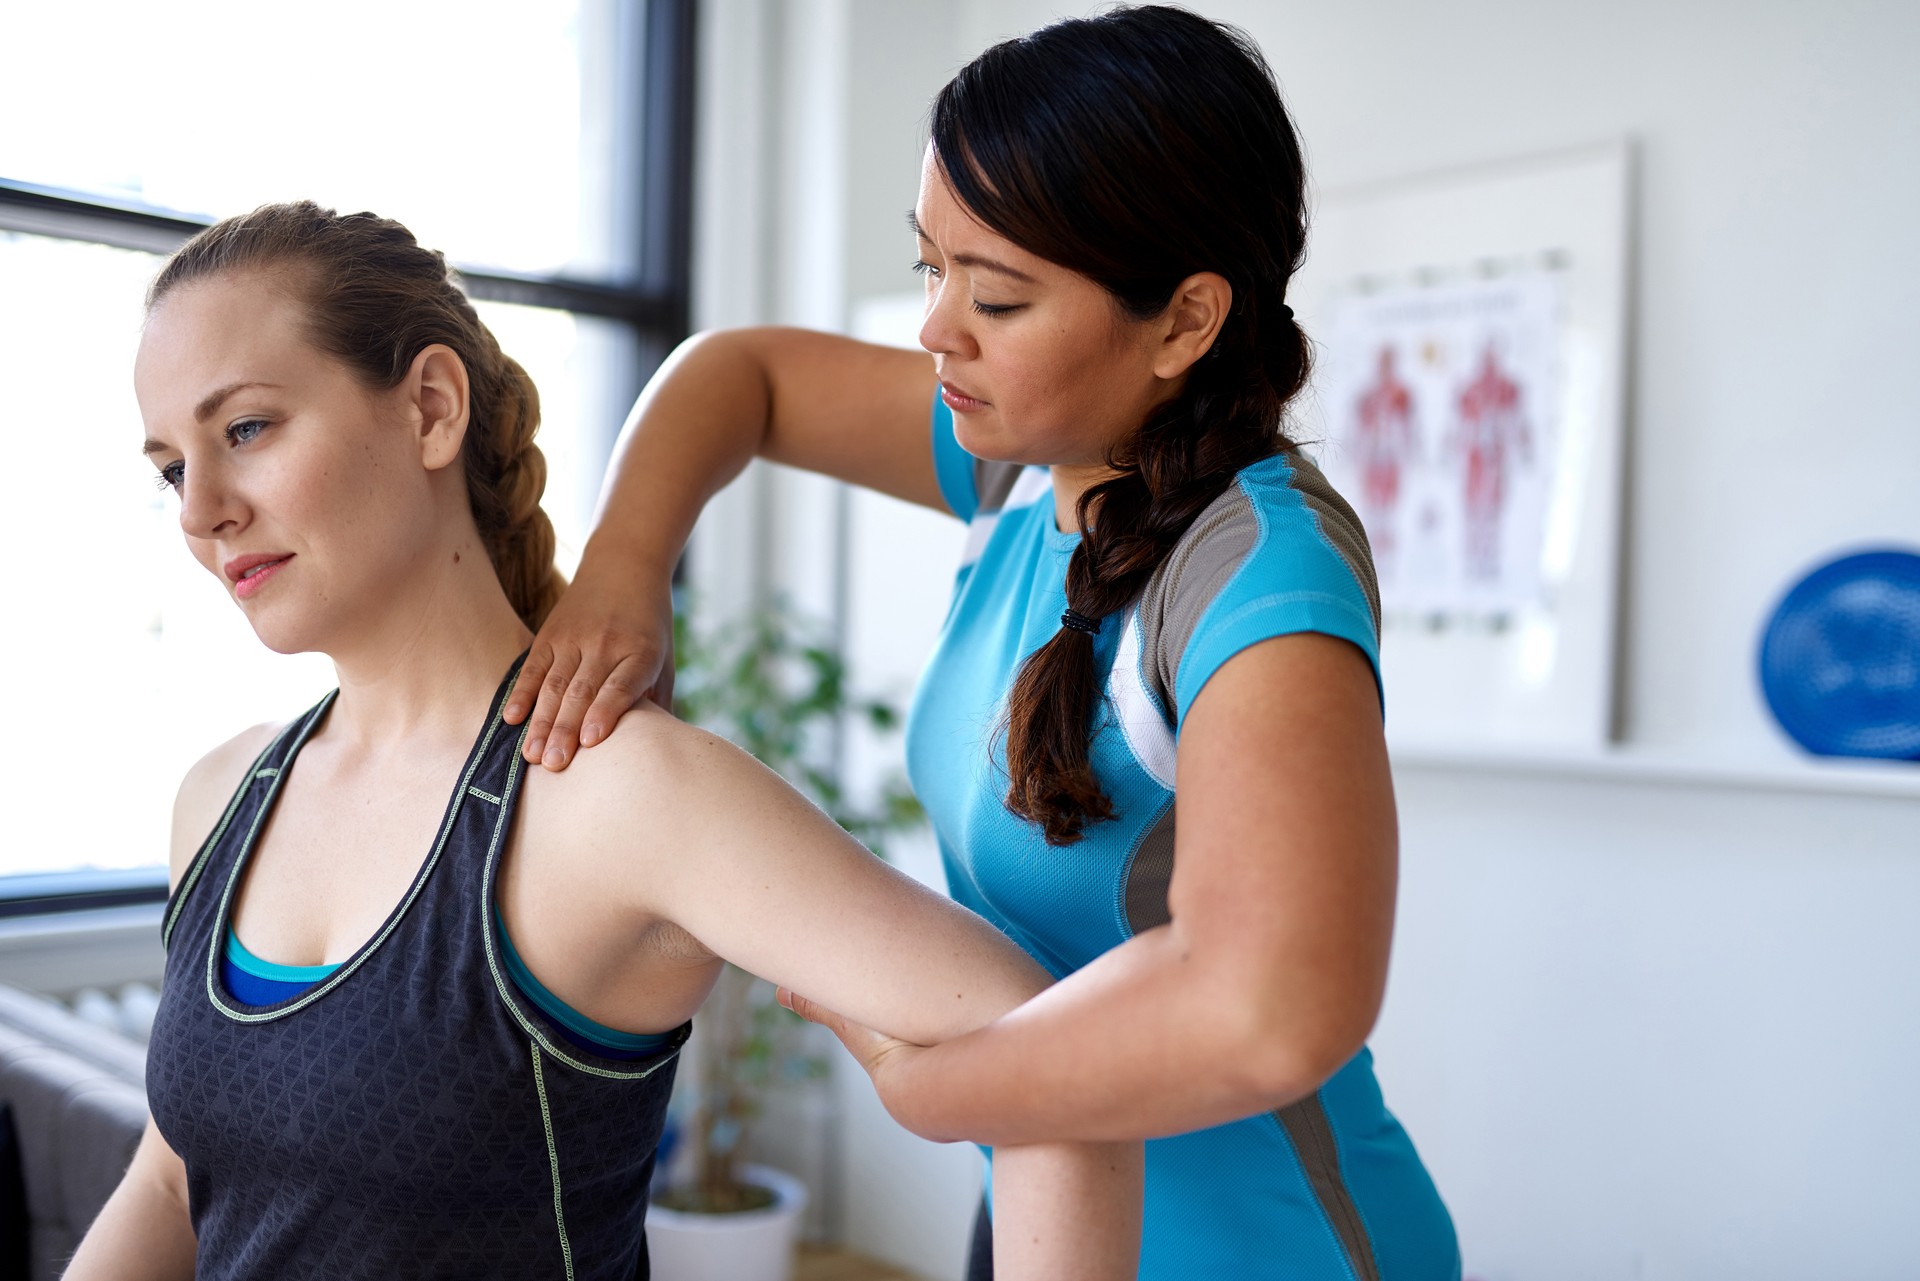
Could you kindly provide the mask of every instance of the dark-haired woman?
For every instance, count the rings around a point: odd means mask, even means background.
[[[645,1195],[678,1049],[723,956],[776,981],[821,985],[895,1032],[938,1040],[977,1027],[1045,988],[1046,975],[995,929],[881,863],[750,756],[655,709],[634,709],[613,744],[564,776],[526,769],[499,712],[521,653],[558,592],[532,381],[496,344],[436,254],[393,221],[300,203],[270,206],[208,228],[171,259],[154,284],[135,374],[149,458],[178,501],[185,541],[272,650],[327,653],[340,688],[291,723],[245,731],[190,770],[175,805],[167,968],[147,1066],[154,1123],[74,1260],[69,1278],[630,1280],[646,1276]],[[1070,1143],[1007,1150],[1020,1188],[998,1261],[1034,1281],[1132,1275],[1138,1146]]]
[[[1142,1276],[1152,1278],[1446,1279],[1460,1268],[1450,1218],[1406,1135],[1383,1104],[1364,1044],[1383,995],[1395,895],[1396,832],[1376,666],[1378,607],[1365,538],[1352,512],[1284,435],[1285,410],[1308,376],[1308,344],[1285,299],[1305,246],[1303,159],[1268,68],[1243,35],[1178,10],[1146,6],[1056,25],[988,50],[939,94],[913,222],[927,298],[920,354],[787,329],[710,333],[686,344],[648,387],[626,428],[602,518],[574,585],[537,641],[507,715],[531,715],[528,756],[556,769],[605,736],[631,699],[667,683],[668,571],[705,500],[758,454],[952,513],[972,526],[951,612],[912,709],[908,766],[938,834],[954,897],[995,922],[1062,981],[987,1029],[931,1049],[883,1038],[802,999],[795,1005],[838,1030],[904,1125],[934,1139],[1150,1138]]]

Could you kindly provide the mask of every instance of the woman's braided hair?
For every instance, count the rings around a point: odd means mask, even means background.
[[[943,88],[932,110],[932,143],[942,171],[961,203],[982,223],[1026,250],[1087,277],[1110,292],[1120,310],[1139,320],[1163,314],[1180,282],[1198,271],[1218,272],[1233,288],[1232,311],[1207,354],[1190,369],[1181,391],[1110,452],[1115,476],[1088,489],[1077,507],[1083,536],[1065,572],[1068,609],[1093,619],[1117,615],[1132,603],[1198,515],[1249,465],[1285,447],[1283,413],[1310,373],[1310,346],[1285,303],[1287,284],[1305,256],[1305,162],[1269,67],[1245,34],[1179,9],[1144,5],[1059,23],[988,49]],[[1006,743],[1010,811],[1041,825],[1050,844],[1074,843],[1088,823],[1113,817],[1113,808],[1089,762],[1090,736],[1099,698],[1092,635],[1065,627],[1025,661],[1010,693]]]
[[[147,306],[150,311],[172,290],[192,280],[243,271],[292,269],[288,281],[306,302],[308,334],[317,347],[342,361],[372,388],[391,389],[402,381],[420,350],[441,343],[456,352],[469,373],[470,416],[462,452],[469,501],[483,544],[512,605],[528,628],[537,630],[566,585],[554,566],[555,534],[540,504],[546,480],[546,463],[534,440],[540,419],[538,389],[520,365],[505,354],[466,296],[441,253],[422,247],[403,224],[365,212],[343,215],[308,201],[273,204],[222,221],[198,234],[169,259],[148,289]]]

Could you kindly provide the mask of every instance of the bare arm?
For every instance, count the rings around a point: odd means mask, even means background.
[[[69,1281],[187,1281],[195,1274],[196,1242],[188,1212],[185,1169],[150,1120],[126,1174],[95,1220],[64,1276]]]
[[[1169,922],[1114,949],[990,1027],[932,1049],[888,1039],[802,1000],[795,1007],[832,1027],[867,1066],[892,1114],[908,1128],[936,1140],[964,1135],[989,1143],[1155,1137],[1218,1124],[1289,1104],[1314,1090],[1361,1048],[1377,1014],[1384,987],[1392,925],[1397,839],[1390,779],[1371,673],[1358,649],[1331,637],[1304,635],[1269,639],[1228,660],[1197,698],[1183,726],[1178,757],[1179,820]]]
[[[195,1273],[196,1241],[189,1213],[185,1166],[150,1119],[126,1174],[89,1229],[65,1275],[68,1281],[156,1281],[191,1278]],[[211,752],[189,771],[177,794],[172,818],[169,887],[177,884],[245,769],[272,737],[274,726],[257,726]]]
[[[506,720],[515,724],[532,712],[525,758],[563,769],[579,745],[592,746],[644,695],[670,705],[671,572],[703,507],[756,456],[832,476],[919,504],[942,507],[927,436],[934,372],[931,356],[800,329],[760,328],[705,333],[681,345],[650,381],[620,434],[604,485],[597,521],[571,588],[538,634],[506,709]]]
[[[670,920],[714,952],[775,983],[825,992],[876,1025],[928,1044],[984,1026],[1045,989],[1049,976],[991,924],[877,859],[769,770],[731,745],[650,708],[632,711],[618,736],[553,783],[570,783],[569,826],[597,883],[624,897],[636,917]],[[996,1153],[996,1270],[1002,1280],[1131,1277],[1137,1267],[1141,1156],[1138,1143],[1072,1143],[1005,1148]],[[663,794],[675,798],[670,806],[649,803]],[[633,832],[648,833],[637,850]]]

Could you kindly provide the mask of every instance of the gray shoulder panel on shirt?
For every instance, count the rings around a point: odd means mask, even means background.
[[[1175,680],[1184,651],[1205,612],[1260,541],[1260,520],[1247,490],[1235,482],[1202,511],[1149,580],[1139,602],[1141,677],[1158,701],[1170,729],[1175,719]],[[1379,610],[1377,588],[1365,532],[1353,511],[1308,459],[1289,451],[1289,486],[1298,494],[1326,543],[1341,558],[1361,589],[1378,628]],[[1167,896],[1175,861],[1176,805],[1170,802],[1139,842],[1125,874],[1122,905],[1129,928],[1136,935],[1170,921]],[[1302,1131],[1303,1115],[1282,1115],[1298,1145],[1310,1136],[1311,1126]],[[1357,1259],[1364,1251],[1364,1238],[1357,1244],[1336,1214],[1344,1242]]]
[[[1201,512],[1148,582],[1140,601],[1143,676],[1172,720],[1175,706],[1175,679],[1186,647],[1203,614],[1251,553],[1260,536],[1260,520],[1245,489],[1235,482]],[[1356,514],[1313,463],[1295,451],[1288,451],[1289,485],[1299,495],[1328,545],[1340,556],[1364,594],[1377,631],[1381,619],[1378,591],[1366,535]]]
[[[1288,460],[1292,468],[1291,485],[1304,499],[1322,535],[1344,562],[1365,596],[1377,635],[1381,625],[1381,608],[1377,581],[1368,540],[1362,524],[1352,507],[1333,487],[1315,464],[1296,451],[1289,453]]]
[[[1245,492],[1234,483],[1202,511],[1149,580],[1140,602],[1143,678],[1160,701],[1170,722],[1173,718],[1175,679],[1181,657],[1205,610],[1251,552],[1259,536],[1258,519]]]

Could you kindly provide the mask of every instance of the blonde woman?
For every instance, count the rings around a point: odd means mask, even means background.
[[[166,978],[148,1061],[154,1124],[74,1261],[70,1278],[627,1278],[646,1275],[644,1197],[678,1047],[724,956],[915,1041],[939,1041],[985,1023],[1041,990],[1047,976],[992,927],[881,864],[751,757],[650,707],[627,713],[617,743],[563,776],[522,769],[520,736],[498,714],[522,654],[562,585],[553,568],[533,384],[500,349],[434,254],[395,222],[297,204],[270,206],[211,228],[181,250],[155,280],[135,375],[149,458],[178,499],[185,541],[272,650],[329,654],[340,688],[286,725],[253,728],[206,756],[182,783],[175,811]],[[1005,1151],[1003,1267],[1032,1278],[1131,1276],[1137,1252],[1138,1147],[1087,1143]]]

